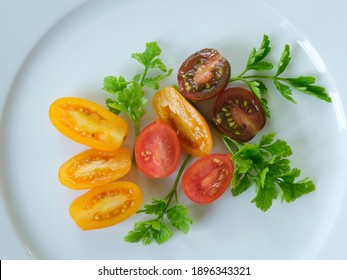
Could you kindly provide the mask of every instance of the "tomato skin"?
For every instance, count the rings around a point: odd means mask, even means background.
[[[178,75],[177,76],[179,88],[183,95],[192,100],[203,100],[210,99],[224,90],[229,81],[231,73],[231,68],[229,62],[216,50],[209,48],[205,48],[189,56],[182,64],[178,71]]]
[[[233,87],[225,90],[216,98],[213,109],[214,121],[221,131],[233,139],[239,142],[246,142],[252,139],[266,124],[266,116],[261,103],[257,96],[252,92],[244,88],[238,87]]]
[[[115,181],[128,173],[131,167],[131,157],[130,152],[126,147],[121,147],[114,151],[108,152],[91,149],[78,154],[63,163],[58,172],[58,176],[61,184],[69,188],[79,190],[92,188]]]
[[[119,148],[128,133],[128,125],[122,118],[112,113],[103,107],[97,104],[82,98],[72,97],[63,97],[54,101],[49,108],[49,116],[52,123],[57,130],[74,141],[92,148],[104,151],[113,151]]]
[[[232,179],[234,167],[230,154],[211,154],[197,160],[190,166],[186,170],[182,178],[182,189],[186,196],[192,201],[198,204],[207,204],[211,203],[220,197],[230,185]]]
[[[175,130],[180,142],[181,148],[183,151],[194,156],[199,157],[209,154],[212,150],[213,144],[211,133],[208,124],[200,113],[173,87],[167,87],[158,91],[153,98],[153,105],[156,113],[159,119],[168,124]]]
[[[142,130],[136,139],[134,151],[137,165],[141,172],[147,176],[157,178],[162,178],[171,175],[176,169],[179,163],[180,157],[180,143],[175,131],[167,124],[157,119]]]
[[[70,206],[70,215],[75,222],[81,229],[86,230],[98,229],[112,226],[121,222],[133,215],[140,208],[143,198],[141,190],[136,184],[125,181],[118,181],[95,188],[88,191],[73,201]]]

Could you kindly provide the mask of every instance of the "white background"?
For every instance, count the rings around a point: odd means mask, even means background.
[[[4,100],[18,69],[25,58],[35,44],[47,30],[69,11],[85,1],[81,0],[33,0],[29,1],[21,0],[0,0],[0,110],[4,104]],[[346,12],[347,4],[345,0],[316,1],[312,0],[294,0],[288,1],[264,0],[286,17],[301,31],[306,35],[321,56],[333,78],[340,93],[344,104],[347,104],[343,93],[347,91],[347,87],[345,82],[347,57],[345,53],[347,49],[347,39],[345,29],[347,22]],[[345,203],[328,239],[317,258],[326,259],[347,259],[347,243],[345,238],[347,234],[347,203]],[[3,201],[0,201],[0,259],[22,259],[30,258],[22,244],[16,238],[16,234],[7,216]],[[13,236],[10,240],[3,238]]]

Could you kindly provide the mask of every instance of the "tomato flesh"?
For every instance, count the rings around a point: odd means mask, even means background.
[[[212,150],[213,144],[211,133],[206,121],[200,113],[173,87],[166,87],[156,93],[153,98],[153,105],[156,113],[159,119],[168,124],[174,129],[178,137],[181,147],[183,151],[194,156],[199,157],[209,154]]]
[[[113,151],[120,147],[128,132],[128,125],[122,118],[110,112],[102,106],[82,98],[72,97],[64,97],[58,99],[51,104],[49,111],[49,116],[52,123],[62,134],[79,143],[98,150],[107,151]]]
[[[120,223],[134,214],[140,208],[142,201],[142,193],[139,187],[135,183],[125,182],[115,182],[97,187],[90,190],[73,201],[70,206],[70,214],[72,218],[79,227],[84,230],[88,230],[108,227]]]
[[[233,139],[239,142],[246,142],[252,139],[266,124],[266,118],[265,113],[260,101],[255,94],[248,90],[240,87],[236,87],[234,88],[229,88],[223,91],[217,98],[214,104],[213,111],[214,121],[221,131]]]
[[[66,187],[79,190],[92,188],[109,183],[120,178],[128,173],[131,167],[131,160],[130,151],[124,147],[120,147],[116,151],[106,152],[93,149],[85,151],[71,158],[64,163],[63,163],[58,172],[58,176],[61,183]]]
[[[205,100],[211,98],[224,90],[228,83],[231,73],[231,68],[229,62],[216,50],[208,48],[205,48],[193,54],[185,60],[179,69],[177,77],[179,87],[183,95],[192,100]]]
[[[136,162],[140,170],[146,175],[150,177],[161,178],[171,175],[177,168],[180,158],[180,143],[175,131],[167,124],[157,119],[152,123],[144,128],[138,136],[136,140],[134,149],[135,153]]]
[[[182,178],[182,185],[183,191],[188,198],[194,202],[200,204],[208,204],[219,198],[226,190],[231,183],[234,167],[230,154],[211,154],[197,160],[186,170]]]

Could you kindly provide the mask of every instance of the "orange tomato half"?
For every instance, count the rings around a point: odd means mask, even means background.
[[[67,160],[59,169],[58,174],[59,179],[62,184],[67,187],[78,190],[92,188],[115,181],[128,173],[131,167],[131,158],[130,151],[124,147],[120,147],[115,151],[107,152],[91,149],[83,152]]]
[[[140,188],[134,183],[123,181],[125,182],[115,182],[97,187],[90,190],[72,202],[70,208],[70,214],[72,218],[79,227],[84,230],[88,230],[108,227],[120,223],[134,214],[135,214],[141,205],[143,197]]]
[[[159,119],[170,125],[176,132],[180,142],[182,150],[187,153],[197,157],[201,157],[211,153],[213,143],[211,133],[208,124],[202,115],[173,87],[166,87],[156,93],[153,98],[153,105]]]
[[[52,123],[62,134],[81,144],[103,151],[113,151],[120,147],[128,132],[128,124],[120,117],[112,113],[103,107],[97,104],[82,98],[70,97],[64,97],[58,99],[52,103],[49,109],[49,116]]]

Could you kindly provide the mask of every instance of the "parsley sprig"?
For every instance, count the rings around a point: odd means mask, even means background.
[[[172,230],[166,221],[169,221],[174,228],[186,234],[190,231],[190,225],[193,221],[188,215],[188,208],[183,205],[179,204],[177,190],[178,183],[185,168],[191,156],[188,153],[177,175],[176,179],[172,188],[168,195],[163,199],[152,199],[152,204],[145,204],[143,209],[138,211],[137,213],[142,213],[156,216],[155,218],[144,221],[136,222],[133,230],[128,233],[123,239],[128,242],[135,243],[142,241],[143,245],[147,245],[154,241],[159,244],[162,244],[172,237]],[[174,198],[176,202],[172,202]]]
[[[251,187],[253,182],[255,186],[256,195],[252,201],[261,211],[267,211],[272,205],[273,201],[278,197],[278,193],[280,193],[281,201],[292,202],[303,195],[314,191],[315,187],[314,183],[308,178],[297,180],[301,173],[299,169],[295,168],[291,169],[289,157],[293,154],[291,148],[285,141],[280,139],[274,140],[276,133],[271,133],[262,136],[257,144],[247,143],[241,146],[239,150],[233,154],[232,158],[235,166],[232,182],[233,187],[232,192],[233,196],[237,196]],[[232,150],[235,147],[227,147]]]
[[[168,70],[160,58],[161,50],[157,42],[147,42],[145,51],[141,53],[134,53],[130,56],[135,59],[144,66],[143,72],[135,75],[131,81],[127,81],[122,75],[118,77],[116,76],[105,76],[103,83],[103,90],[113,95],[112,98],[107,98],[106,103],[109,110],[116,114],[123,112],[127,113],[135,125],[135,139],[140,131],[140,119],[145,113],[145,106],[147,103],[147,99],[145,95],[144,87],[159,90],[160,86],[159,82],[167,77],[172,73],[172,69]],[[149,69],[158,70],[163,73],[155,76],[148,77]]]
[[[310,76],[286,77],[282,77],[282,75],[288,66],[291,60],[290,51],[290,46],[286,44],[284,48],[274,74],[266,75],[261,75],[258,73],[248,75],[249,71],[262,72],[271,70],[274,68],[274,64],[264,59],[271,53],[270,41],[267,35],[264,35],[259,49],[253,48],[249,56],[245,69],[238,75],[230,79],[229,82],[241,81],[247,84],[251,91],[256,94],[261,101],[267,116],[270,117],[270,113],[268,108],[267,101],[263,94],[268,93],[268,89],[263,80],[272,80],[276,88],[283,97],[293,103],[297,103],[293,97],[293,92],[292,88],[309,95],[311,95],[325,101],[330,102],[332,101],[324,88],[315,84],[316,80],[314,77]]]

